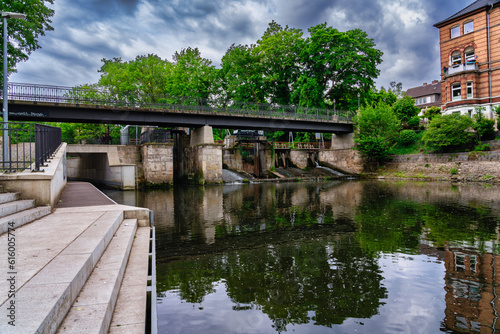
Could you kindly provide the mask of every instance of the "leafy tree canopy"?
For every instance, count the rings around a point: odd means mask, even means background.
[[[408,96],[404,96],[396,101],[392,107],[393,111],[398,117],[402,123],[407,124],[413,117],[417,116],[421,109],[415,106],[415,102],[412,97]]]
[[[380,161],[387,157],[389,150],[396,142],[399,136],[400,122],[398,118],[394,113],[389,105],[381,102],[373,106],[371,105],[361,108],[355,119],[356,125],[356,130],[354,133],[354,140],[356,144],[356,149],[360,151],[363,156],[369,159]]]
[[[41,47],[38,42],[39,36],[44,36],[46,31],[54,30],[51,25],[51,18],[54,14],[54,10],[47,7],[47,4],[53,4],[53,0],[33,0],[27,1],[11,0],[1,1],[0,7],[1,11],[21,13],[26,15],[26,19],[8,19],[7,27],[8,41],[7,49],[8,55],[8,73],[14,73],[16,64],[22,61],[26,61],[31,53]],[[3,34],[0,34],[0,47],[3,53]],[[0,61],[1,66],[3,67],[3,57]]]

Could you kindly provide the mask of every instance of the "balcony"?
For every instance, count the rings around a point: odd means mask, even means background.
[[[478,70],[477,63],[473,62],[475,63],[468,63],[456,65],[450,67],[445,71],[445,75],[447,76],[466,71],[474,71]]]

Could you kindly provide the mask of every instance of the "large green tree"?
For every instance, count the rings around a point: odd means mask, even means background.
[[[375,43],[367,36],[366,32],[359,29],[355,29],[344,32],[339,31],[332,27],[328,27],[325,23],[309,28],[310,37],[306,41],[302,54],[303,65],[305,70],[298,82],[300,91],[302,92],[302,86],[307,85],[310,92],[314,93],[319,89],[324,93],[320,96],[315,96],[316,100],[308,102],[321,107],[326,102],[331,106],[334,99],[341,108],[356,107],[358,93],[363,94],[369,91],[380,72],[377,67],[382,61],[382,52],[375,48]],[[313,79],[317,88],[313,89]],[[303,92],[300,97],[305,96]]]
[[[304,41],[302,38],[302,31],[299,29],[290,28],[286,25],[285,29],[274,21],[272,21],[262,37],[258,42],[254,50],[261,63],[261,68],[265,86],[266,93],[272,102],[284,105],[291,103],[293,85],[299,77],[301,69],[300,60],[300,53],[304,45]]]
[[[202,57],[198,48],[187,48],[173,54],[174,65],[169,80],[168,93],[177,96],[186,96],[200,98],[208,98],[210,94],[214,91],[214,83],[216,72],[215,68],[210,60]]]
[[[51,25],[51,18],[54,14],[54,10],[48,7],[47,4],[53,4],[53,0],[30,0],[26,1],[14,0],[5,0],[0,3],[0,9],[4,12],[14,12],[26,14],[26,19],[8,19],[8,44],[7,48],[8,54],[8,73],[15,72],[15,68],[16,64],[22,61],[26,61],[31,53],[41,47],[38,42],[39,36],[44,36],[46,31],[54,30]],[[0,34],[0,47],[3,53],[3,34]],[[1,66],[3,67],[3,57],[0,61]]]
[[[264,81],[262,73],[262,66],[259,57],[253,51],[256,45],[235,45],[233,44],[222,58],[221,63],[221,69],[219,73],[221,85],[221,95],[233,100],[253,102],[264,102],[265,98]]]

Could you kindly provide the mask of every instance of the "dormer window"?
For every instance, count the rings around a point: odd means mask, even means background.
[[[451,38],[454,38],[460,36],[460,26],[455,26],[450,29],[451,34]]]
[[[474,23],[473,21],[469,21],[469,22],[464,23],[464,34],[470,33],[470,32],[474,31]]]

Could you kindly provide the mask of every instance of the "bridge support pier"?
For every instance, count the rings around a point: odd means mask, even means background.
[[[355,146],[354,140],[353,137],[353,133],[348,133],[346,134],[333,134],[332,137],[332,143],[331,148],[334,149],[350,149]]]
[[[213,130],[211,126],[205,125],[205,126],[198,128],[194,129],[191,133],[190,146],[195,146],[201,144],[214,144],[213,135]]]
[[[191,183],[201,184],[210,183],[222,183],[222,152],[223,144],[214,144],[212,127],[208,126],[203,126],[192,131],[188,147],[186,140],[178,140],[179,145],[184,146],[178,148],[183,155],[180,160],[181,166],[179,170],[183,179]]]

